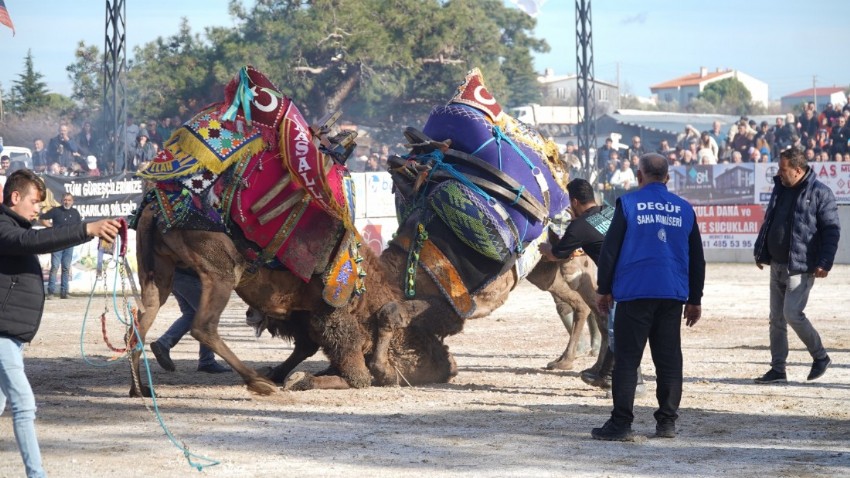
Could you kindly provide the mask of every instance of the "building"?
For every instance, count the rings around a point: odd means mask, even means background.
[[[540,86],[543,99],[542,104],[549,106],[577,106],[578,75],[555,75],[553,69],[547,68],[543,76],[539,76],[537,79]],[[596,99],[596,114],[599,115],[614,111],[619,105],[619,85],[597,80],[593,80]]]
[[[724,70],[719,69],[710,73],[707,68],[701,67],[699,72],[690,74],[671,80],[654,85],[650,87],[652,94],[656,96],[659,103],[669,103],[676,102],[680,105],[686,105],[698,97],[709,84],[729,78],[736,78],[750,91],[752,102],[768,107],[768,84],[742,72],[728,69]]]
[[[787,95],[781,98],[781,111],[792,112],[796,106],[810,102],[816,102],[816,111],[823,111],[827,103],[831,103],[835,105],[844,105],[847,101],[847,97],[844,92],[844,87],[821,87],[811,88]]]

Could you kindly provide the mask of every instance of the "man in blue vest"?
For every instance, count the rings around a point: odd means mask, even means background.
[[[656,372],[658,409],[655,413],[657,437],[672,438],[676,436],[675,423],[682,393],[683,372],[680,331],[683,314],[687,325],[692,326],[700,319],[705,273],[705,263],[700,235],[694,210],[686,201],[667,190],[668,164],[667,159],[655,152],[641,156],[637,176],[639,189],[618,198],[613,219],[604,241],[598,265],[598,308],[602,311],[610,310],[616,299],[615,338],[615,364],[612,379],[613,408],[610,419],[601,427],[592,429],[592,438],[601,440],[632,441],[634,436],[631,427],[638,366],[648,339]]]

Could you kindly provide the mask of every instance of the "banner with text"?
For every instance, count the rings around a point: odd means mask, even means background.
[[[808,164],[818,180],[830,187],[835,195],[838,204],[850,204],[850,163],[844,162],[814,162]],[[769,200],[774,184],[773,177],[778,173],[778,163],[758,163],[755,169],[755,203],[766,204]]]
[[[127,216],[137,207],[142,198],[142,180],[134,176],[134,173],[123,173],[118,175],[98,177],[78,177],[47,175],[42,176],[52,198],[57,203],[61,204],[62,196],[66,193],[71,193],[74,197],[74,206],[80,213],[84,220]]]
[[[704,249],[752,249],[764,217],[764,208],[760,205],[703,205],[694,207],[697,217]]]

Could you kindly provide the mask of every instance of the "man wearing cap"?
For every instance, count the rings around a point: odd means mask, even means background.
[[[140,164],[153,160],[156,154],[155,150],[150,142],[148,141],[149,137],[147,131],[143,128],[139,131],[133,151],[133,160],[130,166],[131,170],[136,170]]]

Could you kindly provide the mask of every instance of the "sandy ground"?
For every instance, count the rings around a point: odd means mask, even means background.
[[[850,325],[846,319],[850,304],[850,266],[839,266],[815,287],[807,309],[835,362],[823,378],[809,384],[805,380],[812,359],[792,335],[788,385],[754,385],[752,379],[768,370],[767,308],[768,274],[750,265],[710,264],[702,320],[695,328],[684,330],[685,382],[678,437],[674,440],[654,439],[654,370],[647,352],[644,363],[650,393],[636,401],[635,431],[641,435],[634,444],[591,441],[589,431],[606,420],[612,406],[604,392],[585,386],[576,373],[594,362],[591,357],[580,358],[576,372],[551,372],[541,368],[563,350],[567,338],[548,295],[523,282],[505,306],[489,317],[467,323],[465,332],[448,340],[460,370],[452,383],[413,388],[377,388],[347,391],[282,392],[270,397],[251,396],[234,373],[212,376],[196,372],[197,343],[189,337],[172,350],[179,371],[168,374],[154,363],[151,372],[158,396],[158,415],[149,401],[127,398],[129,371],[125,360],[102,366],[109,355],[101,337],[99,321],[89,319],[81,335],[87,296],[48,302],[42,328],[26,354],[25,364],[39,404],[37,427],[47,472],[53,477],[174,477],[198,475],[175,444],[188,446],[198,464],[203,456],[221,463],[202,470],[207,476],[537,476],[850,476]],[[221,333],[241,358],[256,366],[278,363],[289,354],[290,345],[266,335],[256,340],[244,321],[245,305],[235,297],[222,319]],[[8,411],[0,419],[0,476],[23,476]],[[151,332],[157,338],[178,312],[172,299]],[[314,371],[327,364],[319,355],[299,368]],[[110,320],[110,338],[120,344],[121,328]],[[91,315],[102,312],[105,300],[95,299]],[[81,341],[88,359],[100,366],[89,365],[81,356]]]

